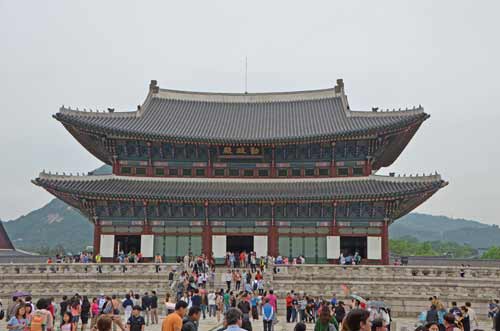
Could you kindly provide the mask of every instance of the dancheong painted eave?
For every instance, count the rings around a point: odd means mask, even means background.
[[[165,201],[171,200],[180,201],[296,201],[300,200],[313,201],[391,199],[419,194],[430,195],[448,184],[438,175],[407,177],[397,177],[373,175],[366,177],[332,178],[312,179],[272,179],[186,178],[127,177],[112,175],[96,175],[82,176],[60,175],[41,173],[32,183],[46,189],[57,196],[68,195],[79,198],[98,199],[160,200]]]
[[[421,106],[399,111],[352,111],[349,107],[342,80],[338,80],[335,88],[318,90],[268,93],[220,93],[192,92],[160,89],[155,81],[151,82],[149,92],[144,102],[136,111],[124,112],[95,112],[75,110],[64,106],[53,116],[68,128],[75,128],[84,132],[90,132],[113,138],[127,138],[163,141],[217,144],[258,144],[263,145],[346,139],[357,137],[376,136],[382,132],[396,131],[420,125],[428,116]]]

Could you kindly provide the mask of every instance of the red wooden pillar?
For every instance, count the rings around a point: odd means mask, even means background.
[[[211,177],[213,176],[212,172],[212,168],[211,151],[211,144],[207,145],[207,177]]]
[[[93,248],[93,254],[94,256],[100,253],[100,239],[101,231],[99,221],[97,218],[94,218],[94,229]]]
[[[116,156],[113,156],[112,165],[112,173],[116,175],[120,174],[119,173],[119,162]]]
[[[202,253],[207,257],[212,257],[212,230],[209,222],[208,215],[208,201],[205,201],[204,205],[205,213],[205,221],[203,226],[202,239]]]
[[[268,239],[268,254],[272,256],[278,256],[279,252],[278,251],[278,239],[279,241],[278,231],[277,227],[275,223],[275,206],[274,202],[272,203],[271,204],[272,208],[271,213],[272,211],[272,215],[271,224],[269,228]]]
[[[148,162],[148,164],[146,170],[146,176],[151,177],[153,176],[152,156],[152,143],[148,141],[147,144]]]
[[[385,265],[389,265],[389,245],[388,230],[389,222],[387,218],[384,222],[382,236],[382,264]]]
[[[331,154],[331,165],[330,176],[332,177],[336,177],[336,173],[335,158],[335,147],[336,143],[334,142],[332,142],[331,145],[332,149]]]

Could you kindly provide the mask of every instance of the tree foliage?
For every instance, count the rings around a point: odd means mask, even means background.
[[[500,259],[500,246],[492,246],[485,252],[483,254],[481,257],[481,258],[486,259]]]
[[[477,250],[467,245],[461,245],[456,243],[443,241],[431,241],[419,242],[416,238],[410,237],[405,237],[401,239],[391,239],[389,243],[390,247],[390,251],[394,254],[405,256],[446,256],[458,258],[465,258],[472,257],[478,254]]]

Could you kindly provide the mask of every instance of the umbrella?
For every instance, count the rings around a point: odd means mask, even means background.
[[[356,294],[351,294],[350,297],[360,302],[366,303],[366,300],[360,296]]]
[[[368,301],[367,305],[368,307],[377,308],[389,308],[389,305],[382,301]]]
[[[12,297],[24,297],[32,295],[28,292],[21,291],[17,291],[12,294]]]

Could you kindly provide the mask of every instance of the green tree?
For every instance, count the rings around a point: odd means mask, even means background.
[[[483,254],[481,258],[486,259],[500,259],[500,246],[492,246]]]

